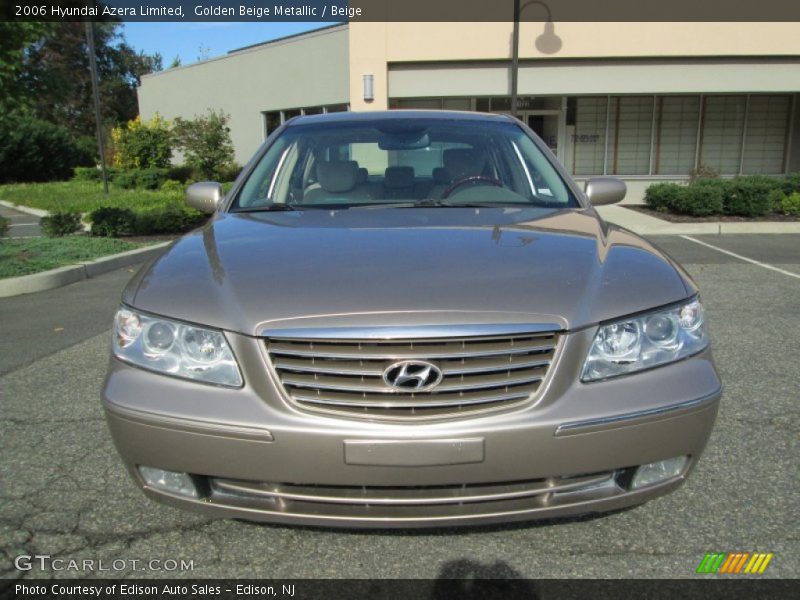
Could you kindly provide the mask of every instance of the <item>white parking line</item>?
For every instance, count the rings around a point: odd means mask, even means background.
[[[772,265],[755,260],[715,246],[686,235],[681,235],[680,237],[687,240],[701,245],[736,258],[741,260],[794,278],[800,279],[800,274],[795,273],[776,267]]]

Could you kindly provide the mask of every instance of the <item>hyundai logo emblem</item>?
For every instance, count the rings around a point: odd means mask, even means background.
[[[443,372],[435,365],[425,361],[408,360],[395,363],[386,368],[383,374],[383,379],[386,384],[395,391],[408,392],[420,392],[430,390],[438,385],[443,379]]]

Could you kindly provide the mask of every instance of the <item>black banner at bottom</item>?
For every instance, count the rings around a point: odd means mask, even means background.
[[[108,580],[94,579],[72,580],[0,580],[0,597],[23,600],[54,599],[145,599],[248,600],[276,598],[282,600],[348,600],[365,598],[387,600],[494,600],[507,599],[545,600],[571,598],[612,599],[681,599],[724,600],[798,597],[800,589],[799,580],[779,580],[748,578],[711,579],[701,578],[690,580],[557,580],[491,579],[319,580],[304,579],[286,580],[220,580],[208,579],[186,580]]]

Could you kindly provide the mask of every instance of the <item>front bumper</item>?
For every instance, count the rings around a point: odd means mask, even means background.
[[[569,334],[542,394],[529,405],[482,416],[421,423],[387,423],[328,417],[302,412],[285,400],[250,337],[228,335],[247,381],[243,389],[227,389],[179,380],[141,370],[112,359],[103,395],[110,430],[124,463],[148,496],[166,503],[216,516],[297,524],[352,527],[422,527],[504,522],[602,512],[638,504],[678,487],[692,469],[713,428],[721,390],[709,351],[668,366],[603,382],[580,384],[578,374],[592,331]],[[139,464],[193,475],[201,492],[199,499],[185,498],[146,486],[137,472]],[[691,457],[683,473],[656,485],[631,491],[628,484],[635,466],[683,455]]]

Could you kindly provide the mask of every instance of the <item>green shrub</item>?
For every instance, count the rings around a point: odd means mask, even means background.
[[[150,120],[143,122],[138,116],[123,127],[117,127],[112,130],[111,134],[113,146],[115,166],[125,169],[134,169],[165,168],[169,167],[172,151],[172,135],[169,123],[157,114]]]
[[[218,175],[218,181],[223,182],[233,182],[238,176],[242,170],[242,166],[235,163],[231,163],[231,164],[220,169]]]
[[[781,186],[780,180],[761,175],[753,175],[735,178],[726,182],[724,198],[723,198],[725,214],[750,217],[765,216],[773,211],[773,200],[769,194]]]
[[[78,181],[102,181],[102,170],[97,167],[76,167],[74,170],[74,179]],[[110,181],[114,179],[115,176],[119,174],[119,170],[111,167],[106,168],[107,175]]]
[[[136,216],[135,233],[139,235],[148,235],[178,233],[182,233],[198,227],[208,219],[208,215],[199,212],[186,206],[177,205],[165,206],[167,207],[147,210],[138,212]]]
[[[780,188],[783,193],[788,196],[796,192],[800,192],[800,173],[792,173],[787,175],[780,180]]]
[[[679,213],[694,216],[707,216],[723,213],[723,187],[718,185],[706,185],[694,184],[683,189],[683,193],[678,197],[674,206],[674,210]]]
[[[106,237],[119,237],[123,235],[132,233],[136,227],[136,214],[132,210],[124,208],[106,207],[102,207],[90,213],[89,218],[92,224],[91,232],[93,236]]]
[[[787,215],[800,217],[800,192],[793,192],[792,194],[783,197],[780,206],[780,211]]]
[[[666,212],[673,210],[678,200],[686,190],[686,187],[673,183],[658,183],[649,186],[646,190],[644,199],[647,206],[653,210],[660,212]]]
[[[135,189],[156,190],[160,188],[167,179],[168,173],[168,169],[151,167],[146,169],[130,169],[122,171],[115,175],[113,182],[116,186],[125,189]]]
[[[4,236],[5,235],[9,228],[9,221],[6,217],[0,216],[0,237]]]
[[[696,168],[691,170],[689,174],[689,180],[691,184],[699,181],[711,179],[719,179],[719,172],[712,167],[702,164],[701,164]]]
[[[188,165],[169,166],[167,177],[171,180],[175,180],[184,183],[196,177],[194,168]]]
[[[95,158],[93,153],[82,138],[76,138],[65,127],[28,117],[0,116],[0,182],[23,182],[65,180],[71,178],[75,166],[88,166],[94,164]]]
[[[167,179],[161,186],[161,191],[171,194],[180,195],[184,194],[185,190],[184,184],[179,181],[171,179]]]
[[[226,113],[210,110],[206,116],[197,116],[191,120],[175,118],[173,132],[177,146],[181,148],[186,159],[186,164],[196,169],[198,177],[211,180],[220,180],[224,171],[232,165],[234,157],[234,152],[228,124],[229,117]]]
[[[57,212],[40,219],[40,225],[43,233],[48,237],[61,237],[75,233],[81,229],[81,214],[77,212]]]

